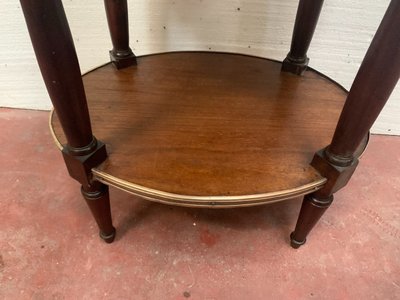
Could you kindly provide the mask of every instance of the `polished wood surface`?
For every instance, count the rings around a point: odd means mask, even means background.
[[[316,150],[327,145],[330,141],[347,93],[336,84],[313,71],[307,71],[302,77],[280,72],[281,64],[270,60],[242,55],[198,52],[180,52],[138,57],[138,65],[117,71],[110,63],[83,76],[94,131],[99,138],[106,143],[109,157],[102,165],[94,169],[94,174],[109,182],[113,180],[126,190],[139,190],[151,198],[157,198],[152,193],[160,191],[159,196],[168,202],[169,194],[184,196],[176,201],[190,200],[192,195],[206,201],[209,196],[216,196],[214,205],[218,205],[218,201],[275,200],[308,193],[321,186],[326,181],[309,164]],[[54,118],[52,122],[57,139],[64,144],[64,137],[58,119]]]

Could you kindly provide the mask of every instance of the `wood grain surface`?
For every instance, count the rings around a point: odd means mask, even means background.
[[[162,201],[174,198],[174,201],[199,202],[212,200],[214,205],[222,202],[251,200],[253,204],[259,201],[267,202],[311,192],[321,186],[326,181],[309,164],[315,152],[329,144],[347,93],[335,83],[311,70],[305,72],[302,77],[280,71],[281,63],[265,59],[235,54],[202,52],[177,52],[138,57],[138,65],[118,71],[109,63],[83,76],[94,135],[105,143],[110,157],[92,172],[102,180],[134,193],[154,199],[158,195]],[[51,122],[58,140],[63,144],[65,140],[56,115]]]

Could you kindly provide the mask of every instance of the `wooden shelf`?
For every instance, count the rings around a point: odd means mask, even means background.
[[[83,76],[94,135],[106,144],[109,156],[104,163],[93,169],[94,176],[102,182],[155,201],[191,206],[227,207],[253,205],[286,199],[310,193],[321,187],[327,181],[309,164],[315,152],[329,144],[331,139],[347,94],[339,85],[312,70],[305,71],[303,77],[280,71],[281,63],[266,59],[236,54],[201,52],[174,52],[138,57],[138,65],[121,70],[107,64],[92,71]],[[60,147],[66,142],[56,114],[51,117],[51,128]]]

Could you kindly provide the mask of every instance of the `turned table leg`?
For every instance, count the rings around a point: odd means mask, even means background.
[[[291,242],[291,246],[294,248],[298,248],[306,242],[306,238],[308,234],[312,229],[333,201],[333,195],[332,195],[326,199],[319,199],[314,195],[306,195],[303,201],[299,216],[299,220],[302,222],[297,222],[295,230],[290,236]]]
[[[318,20],[323,3],[323,0],[300,0],[297,12],[290,51],[282,64],[282,71],[291,72],[295,74],[300,75],[306,70],[309,60],[307,56],[307,52],[311,42]]]
[[[40,69],[50,97],[63,129],[67,142],[62,151],[63,156],[70,176],[82,184],[85,197],[99,225],[103,238],[108,242],[112,241],[111,236],[115,233],[112,229],[107,190],[100,184],[92,181],[91,169],[105,160],[107,156],[105,145],[93,136],[90,121],[85,93],[74,45],[61,0],[20,0],[21,4]]]
[[[97,223],[100,230],[100,236],[105,242],[110,243],[114,241],[115,235],[115,229],[112,224],[110,209],[108,186],[96,181],[89,186],[82,185],[81,192],[87,203]]]
[[[113,48],[110,52],[110,58],[114,65],[119,69],[127,67],[136,64],[136,58],[129,46],[129,36],[128,15],[128,11],[127,0],[104,0],[109,29],[113,46]]]
[[[333,193],[344,187],[350,179],[358,164],[357,149],[387,101],[399,78],[400,74],[400,1],[392,0],[372,42],[368,50],[351,88],[341,115],[331,143],[328,147],[316,153],[311,163],[328,181],[322,189],[305,197],[295,230],[291,235],[291,244],[295,249],[304,243],[307,235],[333,200]]]

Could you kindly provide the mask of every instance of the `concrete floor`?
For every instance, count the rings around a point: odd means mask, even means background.
[[[96,225],[79,193],[79,185],[68,176],[60,154],[53,143],[47,127],[48,112],[0,109],[0,187],[0,299],[251,299],[400,299],[400,137],[372,136],[370,145],[348,187],[337,193],[336,200],[309,237],[307,244],[296,251],[289,247],[288,235],[294,227],[301,202],[299,199],[254,208],[218,210],[179,208],[157,204],[111,189],[113,218],[118,233],[116,241],[109,245],[99,240]]]

